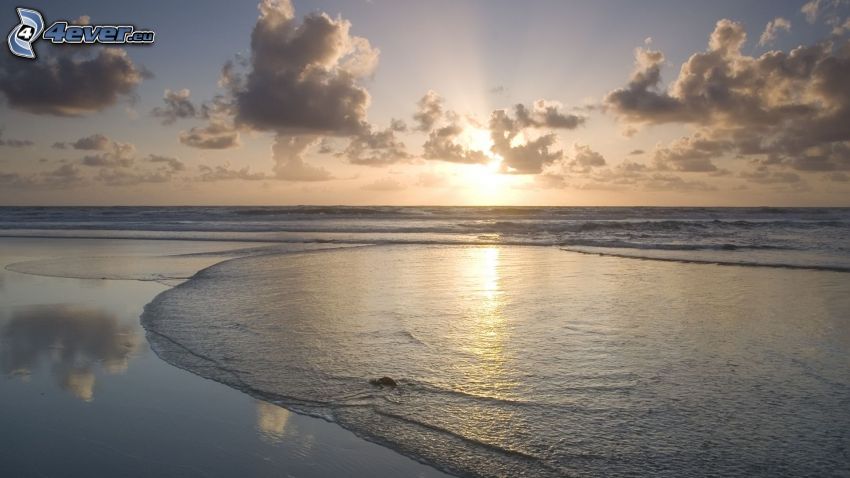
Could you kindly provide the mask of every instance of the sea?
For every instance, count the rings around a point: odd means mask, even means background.
[[[0,207],[0,236],[214,241],[250,244],[162,293],[146,306],[141,320],[152,348],[166,362],[298,413],[321,418],[415,459],[457,476],[845,476],[850,468],[850,243],[850,208],[442,207],[366,207],[300,206],[284,207]],[[396,386],[376,385],[380,377],[391,377]]]

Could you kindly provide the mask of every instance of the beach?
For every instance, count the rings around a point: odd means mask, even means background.
[[[0,362],[4,374],[0,382],[0,459],[4,476],[164,476],[364,476],[409,476],[436,477],[445,475],[381,446],[372,444],[327,421],[293,413],[167,364],[152,353],[138,320],[144,305],[170,286],[147,277],[149,258],[163,252],[182,253],[227,249],[234,246],[192,242],[26,239],[0,239]],[[76,258],[95,256],[104,258],[98,273],[108,270],[117,275],[131,271],[143,279],[84,279],[38,276],[5,270],[8,264],[51,258]],[[192,268],[222,260],[218,258],[190,258],[177,268],[172,258],[170,271],[192,275]],[[92,273],[78,268],[77,274]]]
[[[611,211],[500,211],[470,219],[471,211],[435,210],[434,217],[417,220],[402,217],[423,214],[406,208],[308,211],[283,208],[171,209],[161,221],[138,229],[131,220],[152,211],[120,208],[37,212],[35,220],[3,222],[2,255],[2,334],[3,458],[16,476],[112,474],[126,476],[339,476],[715,476],[764,476],[839,475],[848,468],[850,367],[850,287],[840,259],[845,211],[705,211],[645,212],[646,221],[622,221]],[[394,379],[396,387],[372,383],[383,375]],[[760,241],[751,251],[741,229]],[[626,234],[641,247],[623,247]],[[37,458],[47,451],[56,458],[47,463]],[[605,234],[613,247],[598,246]],[[823,232],[804,244],[813,229]]]

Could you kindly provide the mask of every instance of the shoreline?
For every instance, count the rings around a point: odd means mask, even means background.
[[[182,375],[196,377],[181,384],[190,389],[207,389],[211,388],[208,384],[214,384],[213,388],[221,388],[216,393],[219,397],[227,396],[226,402],[231,403],[257,400],[258,405],[258,413],[270,413],[274,416],[284,416],[284,419],[276,418],[269,420],[276,426],[282,420],[286,427],[298,427],[312,430],[311,436],[325,436],[326,445],[319,445],[320,448],[332,448],[336,442],[345,443],[345,453],[340,448],[336,457],[330,456],[325,459],[330,459],[329,467],[342,466],[344,470],[352,467],[356,476],[359,470],[360,476],[368,476],[385,473],[424,476],[445,477],[450,476],[428,464],[402,454],[383,445],[356,435],[339,424],[320,417],[308,415],[251,395],[222,383],[201,376],[191,371],[169,362],[159,356],[148,337],[151,332],[143,327],[141,321],[142,309],[135,317],[136,327],[145,334],[144,343],[148,352],[140,351],[141,355],[150,355],[156,363],[146,365],[147,368],[160,369],[164,367],[178,371]],[[141,298],[146,306],[160,294],[176,286],[156,279],[134,278],[104,278],[86,277],[82,278],[58,274],[49,275],[17,270],[7,267],[20,262],[7,260],[8,251],[0,255],[4,267],[0,271],[5,277],[0,286],[18,282],[28,282],[20,277],[33,277],[40,283],[52,283],[57,286],[61,283],[80,282],[94,285],[99,283],[108,288],[112,284],[124,283],[120,289],[159,289],[155,294]],[[96,380],[92,379],[95,389],[83,393],[83,397],[90,397],[85,402],[90,405],[97,403],[100,399],[96,390],[108,374]],[[197,273],[206,268],[234,258],[222,255],[210,260],[210,264],[184,277],[170,279],[182,282],[189,279]],[[361,453],[374,459],[375,463],[371,464],[362,462],[359,458],[355,459],[348,451],[355,448]],[[95,248],[116,240],[94,238],[76,239],[85,242],[94,241]],[[0,384],[6,386],[15,386],[16,377],[7,375],[5,381]],[[68,241],[63,236],[37,240],[57,243]],[[5,429],[10,430],[0,442],[11,439],[16,426],[12,425]],[[14,419],[4,414],[0,414],[0,424]],[[291,467],[307,469],[315,467],[315,463],[309,466],[309,460],[305,460],[304,467],[296,466]],[[118,239],[122,244],[131,241],[146,242],[146,240],[132,240]],[[309,474],[305,476],[324,476],[328,473]],[[179,467],[172,470],[176,476],[180,476]],[[26,475],[34,471],[21,469],[22,474]],[[285,410],[288,415],[282,415],[274,410]],[[34,375],[39,373],[35,370],[31,370],[26,373]],[[264,453],[274,452],[273,446]],[[26,242],[32,238],[19,238]],[[138,413],[127,408],[128,413]],[[3,238],[0,242],[6,242],[10,239]],[[163,242],[157,240],[157,248]],[[218,251],[226,255],[228,250]],[[0,314],[0,325],[4,322]],[[140,284],[140,287],[135,287],[131,284]],[[130,357],[130,367],[134,362]],[[15,469],[13,460],[11,470]],[[56,260],[54,256],[47,260]],[[41,392],[41,397],[45,396],[45,392]],[[9,403],[18,403],[15,399]],[[0,295],[4,288],[0,287]],[[215,251],[209,254],[217,255]],[[25,446],[19,443],[17,447]],[[245,398],[240,400],[237,396]],[[243,404],[238,408],[244,408]],[[263,418],[257,418],[262,422]],[[256,426],[263,428],[261,424]],[[339,462],[335,466],[334,461]],[[157,366],[156,362],[162,365]],[[280,428],[285,431],[285,427]]]

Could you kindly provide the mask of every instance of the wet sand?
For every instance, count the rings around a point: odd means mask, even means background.
[[[171,277],[149,277],[146,256],[211,252],[242,247],[238,244],[119,240],[0,239],[0,406],[0,461],[3,475],[16,477],[45,476],[178,476],[182,477],[241,476],[397,476],[434,477],[447,475],[359,437],[333,423],[294,413],[169,365],[152,353],[138,320],[144,305],[183,277],[188,270],[221,261],[227,254],[170,259]],[[72,258],[101,257],[90,262],[105,270],[139,273],[141,280],[114,280],[47,277],[5,270],[8,264],[62,257]]]

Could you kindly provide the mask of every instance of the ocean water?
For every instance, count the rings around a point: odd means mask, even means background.
[[[0,227],[4,235],[174,239],[254,242],[163,293],[146,306],[141,320],[154,351],[170,363],[288,409],[338,423],[356,434],[448,472],[463,476],[843,476],[850,462],[850,209],[526,208],[303,208],[0,208]],[[63,263],[42,262],[28,266],[62,276]],[[384,376],[394,377],[398,387],[375,387],[369,380]]]
[[[295,207],[0,207],[0,236],[90,237],[274,242],[464,244],[548,245],[584,252],[676,260],[850,270],[850,208],[710,208],[592,207],[357,207],[301,206]]]

